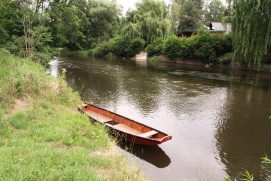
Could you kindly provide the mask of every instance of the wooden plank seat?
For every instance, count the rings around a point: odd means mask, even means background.
[[[153,136],[158,133],[157,131],[153,130],[147,132],[139,135],[142,137],[148,137],[149,138]]]
[[[113,121],[113,119],[102,115],[96,112],[89,110],[88,109],[85,113],[90,117],[102,123],[107,123],[105,122]]]
[[[132,134],[137,135],[139,135],[141,132],[124,124],[119,123],[119,124],[114,125],[113,127],[118,130]]]

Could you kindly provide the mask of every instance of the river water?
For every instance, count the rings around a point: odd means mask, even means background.
[[[268,176],[265,166],[260,163],[265,154],[271,157],[271,121],[269,117],[271,113],[271,75],[260,73],[231,70],[213,69],[202,67],[171,64],[161,64],[148,65],[144,62],[118,59],[113,60],[69,57],[59,57],[56,64],[67,70],[66,76],[68,85],[80,93],[83,100],[87,102],[92,102],[97,105],[145,124],[172,135],[173,139],[158,146],[124,145],[120,144],[118,148],[128,159],[131,163],[140,167],[150,180],[159,181],[170,180],[174,181],[185,180],[193,181],[200,180],[224,180],[226,176],[240,179],[246,170],[254,174],[255,180],[262,180]]]

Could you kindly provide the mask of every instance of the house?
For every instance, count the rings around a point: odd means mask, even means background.
[[[214,31],[218,32],[220,31],[225,33],[223,34],[229,34],[231,32],[232,26],[231,28],[231,23],[222,24],[221,22],[212,22],[208,25],[210,26],[208,27],[210,32]],[[212,27],[211,29],[209,28]]]
[[[208,25],[210,26],[204,26],[208,32],[209,31],[211,33],[215,33],[224,35],[225,34],[229,34],[231,31],[231,23],[227,23],[224,25],[220,22],[212,22]],[[189,28],[182,30],[177,33],[177,36],[182,37],[180,36],[189,37],[197,34],[198,30],[199,29],[194,29]]]

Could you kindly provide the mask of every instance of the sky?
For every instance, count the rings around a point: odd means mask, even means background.
[[[137,2],[141,2],[141,0],[117,0],[117,3],[123,6],[123,14],[125,14],[129,8],[134,9],[135,9],[135,5]],[[169,4],[169,2],[170,0],[165,0],[163,1],[167,3],[165,4]]]

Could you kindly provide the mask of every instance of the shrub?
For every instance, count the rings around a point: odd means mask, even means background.
[[[154,63],[159,62],[161,61],[155,56],[154,57],[148,58],[147,61],[150,62]]]
[[[174,35],[175,36],[172,36],[168,38],[164,41],[162,49],[162,53],[170,58],[174,58],[179,57],[181,48],[181,43],[179,38]]]
[[[204,61],[206,63],[214,62],[218,55],[219,56],[232,51],[231,40],[231,36],[228,35],[224,36],[212,34],[203,29],[200,29],[197,35],[187,38],[181,38],[180,41],[181,42],[180,57],[185,58],[195,59],[200,59]]]
[[[111,41],[111,47],[112,53],[113,53],[118,56],[125,57],[127,56],[127,51],[129,46],[129,42],[126,37],[118,36],[120,37],[113,38]]]
[[[0,48],[0,54],[7,55],[11,54],[10,53],[10,51],[4,48]]]
[[[111,52],[110,44],[107,42],[102,43],[100,44],[90,51],[90,54],[93,56],[97,57],[101,57],[106,55]]]
[[[134,39],[129,43],[129,47],[127,52],[127,56],[134,56],[142,51],[144,47],[145,43],[146,42],[142,39],[140,38],[136,38]]]
[[[118,36],[120,37],[113,38],[111,41],[111,49],[112,53],[118,56],[123,57],[131,57],[137,54],[142,50],[143,50],[144,44],[145,44],[144,40],[140,38],[136,38],[132,40],[130,40],[126,37]]]
[[[180,55],[181,58],[190,58],[192,59],[196,57],[195,55],[195,51],[197,43],[197,39],[196,36],[191,36],[193,37],[185,38],[181,38],[180,40],[181,44]]]
[[[232,51],[232,43],[231,36],[229,35],[222,36],[220,35],[213,35],[209,38],[211,38],[211,44],[213,48],[214,48],[217,55],[217,56],[222,55],[224,54]]]
[[[46,66],[49,62],[51,59],[52,61],[53,55],[47,52],[43,53],[39,52],[33,52],[31,59],[36,62],[42,64],[40,65]]]
[[[162,53],[162,49],[164,40],[161,38],[157,38],[153,41],[152,42],[152,43],[147,46],[145,50],[147,51],[148,56],[161,55]]]
[[[202,60],[206,63],[210,63],[214,61],[216,57],[216,53],[212,46],[211,47],[210,43],[206,42],[207,43],[204,43],[195,51],[196,57]]]

